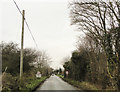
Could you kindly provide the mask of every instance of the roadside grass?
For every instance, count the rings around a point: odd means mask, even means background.
[[[57,75],[58,77],[63,78],[65,77],[62,75]]]
[[[56,75],[61,78],[65,81],[74,86],[83,90],[98,90],[98,88],[94,85],[88,82],[83,81],[83,82],[78,81],[66,78],[65,79],[63,75]]]
[[[27,80],[25,83],[24,81],[24,85],[23,83],[24,87],[20,87],[20,91],[30,92],[34,90],[36,90],[36,88],[40,86],[40,84],[44,82],[48,77],[46,76],[42,76],[44,77],[38,78],[29,79],[28,83]]]
[[[86,81],[81,82],[74,80],[66,78],[63,78],[63,80],[69,83],[74,86],[83,90],[98,90],[98,89],[95,85],[88,83],[90,82],[84,82]]]
[[[118,92],[118,91],[114,89],[110,89],[102,90],[100,86],[98,85],[92,84],[88,82],[84,81],[80,82],[80,81],[73,80],[73,79],[66,78],[65,79],[63,75],[56,75],[59,77],[70,84],[80,89],[80,90],[84,90],[86,92]]]
[[[36,90],[36,88],[40,86],[49,76],[42,76],[41,78],[37,78],[32,76],[24,76],[21,81],[20,81],[19,77],[14,77],[7,73],[2,77],[2,85],[3,83],[2,88],[2,92],[17,92],[21,91],[26,92],[30,92],[34,90]]]
[[[48,78],[45,76],[37,79],[35,79],[30,81],[26,86],[27,90],[33,90],[44,81]]]

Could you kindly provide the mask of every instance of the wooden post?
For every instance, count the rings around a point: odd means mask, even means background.
[[[23,47],[24,35],[24,21],[25,17],[24,19],[25,11],[24,9],[22,12],[23,16],[22,14],[22,30],[21,43],[21,47],[20,60],[20,80],[22,78],[23,72]]]

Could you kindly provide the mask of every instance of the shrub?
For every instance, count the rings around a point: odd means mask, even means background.
[[[13,77],[10,73],[4,73],[4,75],[2,77],[2,92],[6,91],[5,92],[7,91],[16,90],[18,90],[19,89],[17,79],[18,81],[17,77]]]

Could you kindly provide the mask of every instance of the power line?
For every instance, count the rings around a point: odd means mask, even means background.
[[[15,1],[13,0],[13,1],[21,15],[23,16],[23,15],[20,9]]]
[[[34,42],[37,48],[38,49],[39,49],[34,37],[30,28],[27,21],[26,22],[26,18],[24,16],[25,23],[29,31]],[[15,1],[16,0],[13,0],[13,1],[17,8],[20,14],[23,16],[23,15],[19,7]]]
[[[38,50],[38,46],[33,35],[27,22],[25,18],[25,22],[28,29],[32,37],[33,41],[34,41],[37,48]]]

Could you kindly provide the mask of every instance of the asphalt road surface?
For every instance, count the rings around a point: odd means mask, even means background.
[[[57,76],[55,75],[52,76],[45,81],[37,90],[37,91],[40,90],[78,90],[78,89],[69,84],[65,82]]]

